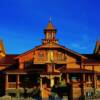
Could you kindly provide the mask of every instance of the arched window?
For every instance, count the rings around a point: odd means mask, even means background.
[[[16,82],[17,76],[15,75],[9,75],[8,78],[8,82]]]

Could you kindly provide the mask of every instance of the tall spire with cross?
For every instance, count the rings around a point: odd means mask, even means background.
[[[54,43],[58,43],[58,40],[56,38],[56,34],[57,30],[56,29],[52,23],[51,20],[51,16],[50,18],[47,26],[44,30],[45,35],[45,39],[43,39],[43,44],[47,44],[50,43],[48,44]]]

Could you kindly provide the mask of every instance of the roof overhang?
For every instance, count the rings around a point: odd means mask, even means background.
[[[58,44],[54,45],[56,46],[51,45],[49,46],[43,45],[37,46],[34,48],[26,52],[21,54],[14,58],[17,59],[18,59],[18,58],[27,54],[31,52],[34,52],[35,50],[42,49],[62,49],[69,52],[70,53],[74,54],[75,55],[84,59],[86,59],[88,58],[74,51],[63,46]]]

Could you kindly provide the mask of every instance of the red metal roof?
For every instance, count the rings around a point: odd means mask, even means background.
[[[13,64],[15,60],[14,58],[18,56],[18,54],[7,54],[5,57],[0,59],[0,65],[6,65]]]

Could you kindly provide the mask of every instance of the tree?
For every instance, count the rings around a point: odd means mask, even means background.
[[[39,78],[39,74],[37,73],[36,73],[29,75],[28,73],[25,77],[24,75],[21,81],[21,87],[23,87],[24,91],[24,95],[22,96],[26,97],[29,96],[27,93],[27,87],[29,89],[35,87],[37,87],[38,86],[40,82]],[[32,93],[30,93],[31,96]]]

